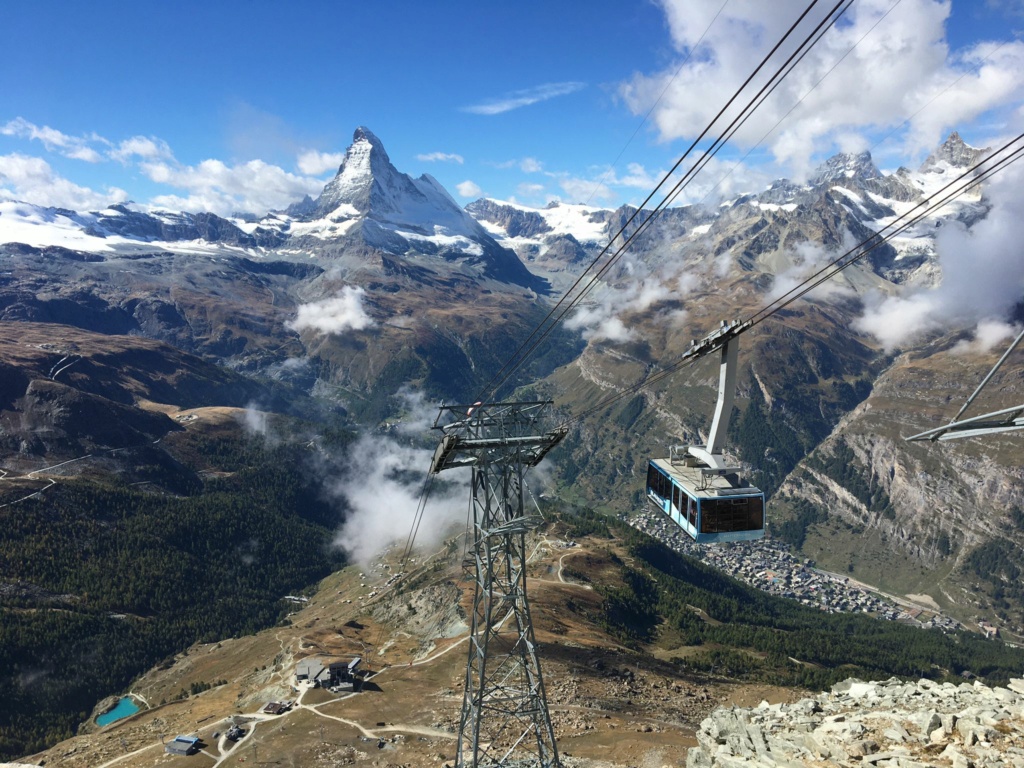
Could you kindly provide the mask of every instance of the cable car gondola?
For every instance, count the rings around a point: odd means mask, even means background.
[[[671,446],[668,458],[649,460],[646,489],[648,499],[698,543],[717,543],[756,540],[764,536],[765,508],[764,493],[740,478],[740,467],[728,466],[722,453],[722,446],[733,404],[739,333],[745,330],[745,324],[727,324],[723,322],[721,328],[692,347],[687,356],[701,356],[717,348],[721,350],[719,392],[707,446]]]

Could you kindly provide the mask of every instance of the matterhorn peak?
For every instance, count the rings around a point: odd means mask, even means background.
[[[352,142],[353,147],[360,142],[365,142],[369,144],[373,151],[381,153],[384,157],[390,161],[384,148],[383,144],[377,136],[369,129],[364,126],[358,126],[354,132]],[[350,153],[352,147],[349,148]]]
[[[348,216],[354,213],[367,214],[374,210],[389,210],[391,206],[386,190],[394,187],[402,175],[394,168],[380,139],[367,128],[360,126],[354,131],[352,144],[348,148],[335,178],[329,182],[316,202],[315,208],[311,214],[312,218],[321,218],[329,216],[341,207]]]

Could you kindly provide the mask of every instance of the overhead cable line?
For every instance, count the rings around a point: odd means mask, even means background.
[[[949,202],[1024,157],[1024,132],[999,148],[927,198],[896,218],[888,225],[845,252],[786,293],[770,302],[737,326],[742,332],[759,324],[894,238]],[[562,426],[568,427],[630,395],[655,384],[696,361],[700,357],[685,355],[668,366],[609,397],[563,422]],[[1007,155],[996,160],[999,155],[1008,151]],[[991,162],[991,167],[982,167]]]
[[[408,537],[399,562],[403,565],[411,553],[414,547],[416,536],[422,520],[429,497],[435,475],[428,473],[423,485]]]
[[[896,0],[843,56],[806,92],[799,99],[774,126],[761,137],[726,174],[724,174],[701,201],[702,203],[766,140],[803,102],[871,33],[899,4],[903,0]],[[917,116],[967,76],[977,71],[1010,41],[1003,41],[986,56],[949,83],[916,111],[870,147],[868,151],[871,152],[890,138],[898,131],[906,126]]]
[[[1024,139],[1024,132],[1006,143],[948,183],[855,247],[850,249],[823,267],[799,284],[765,306],[748,319],[752,326],[756,325],[803,296],[811,290],[861,259],[869,252],[911,227],[929,214],[1019,159],[1024,152],[1024,143],[986,169],[983,167]],[[908,217],[911,218],[894,229],[895,225]]]
[[[903,0],[896,0],[855,43],[812,85],[768,131],[723,175],[700,201],[702,203],[731,176],[740,165],[770,136],[775,132],[804,101],[874,30]],[[905,121],[904,125],[917,114]]]
[[[681,193],[718,153],[729,139],[737,132],[800,62],[820,39],[852,5],[853,0],[844,0],[844,6],[837,12],[827,17],[812,34],[809,45],[806,40],[803,48],[794,53],[776,73],[774,81],[770,80],[709,148],[703,154],[652,213],[617,251],[597,277],[603,276],[614,263],[618,260],[628,247],[648,226],[658,214],[675,202]],[[593,279],[576,300],[578,304],[597,284],[597,279]]]
[[[510,378],[557,325],[579,302],[591,286],[601,278],[650,222],[664,207],[681,186],[688,184],[694,174],[693,166],[668,192],[660,204],[648,212],[644,208],[668,182],[686,159],[729,109],[808,15],[818,0],[813,0],[708,124],[635,211],[631,215],[522,344],[485,387],[484,392],[478,399],[486,402],[494,392]],[[739,113],[724,131],[729,131],[749,118],[749,114],[765,92],[780,78],[785,77],[793,60],[809,45],[816,41],[823,26],[833,24],[838,16],[848,8],[853,0],[839,0]],[[573,299],[569,298],[639,216],[641,212],[647,212],[647,216]],[[722,141],[721,134],[710,147],[717,147]]]

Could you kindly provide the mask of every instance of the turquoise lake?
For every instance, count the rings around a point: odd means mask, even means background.
[[[96,721],[98,725],[103,726],[107,725],[134,714],[139,711],[139,707],[131,697],[123,697],[113,709],[97,717]]]

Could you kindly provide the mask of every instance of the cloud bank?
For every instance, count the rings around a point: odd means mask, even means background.
[[[936,238],[936,248],[943,281],[937,289],[911,291],[901,295],[885,297],[878,295],[867,297],[865,314],[857,321],[857,329],[874,335],[887,350],[893,350],[929,332],[968,327],[974,328],[978,342],[994,344],[1000,333],[1007,336],[1006,321],[1013,307],[1024,298],[1024,274],[1020,246],[1024,239],[1024,171],[1018,163],[988,182],[984,195],[991,206],[988,216],[969,229],[958,223],[945,223]]]
[[[198,212],[207,211],[226,216],[241,211],[261,214],[274,209],[281,209],[307,195],[317,195],[323,188],[323,180],[315,177],[341,164],[344,154],[305,150],[297,156],[298,175],[258,159],[232,164],[209,158],[191,166],[179,161],[166,141],[154,136],[133,136],[116,143],[95,133],[75,137],[48,126],[39,126],[20,116],[0,126],[0,134],[41,143],[46,150],[62,156],[95,164],[112,161],[139,170],[152,181],[181,191],[153,196],[148,203],[152,207]],[[78,185],[61,176],[43,159],[15,153],[0,157],[0,186],[7,197],[37,205],[61,207],[79,210],[95,209],[128,199],[128,193],[113,186],[104,192]]]
[[[404,546],[414,523],[426,471],[433,451],[401,444],[385,435],[365,435],[354,444],[348,456],[344,479],[332,490],[347,501],[351,511],[334,542],[355,561],[365,564],[390,546]],[[444,473],[442,485],[435,481],[421,520],[416,538],[417,546],[426,549],[436,547],[452,526],[465,522],[468,508],[469,488],[469,470],[453,470]]]
[[[1024,81],[1018,76],[1024,67],[1024,42],[1016,41],[999,45],[985,41],[951,54],[946,34],[952,4],[939,0],[858,0],[840,23],[830,30],[731,140],[737,147],[752,147],[803,97],[801,104],[766,141],[777,161],[789,164],[797,176],[811,169],[811,155],[838,146],[863,149],[865,132],[898,127],[911,115],[904,150],[915,153],[935,147],[950,128],[961,126],[991,110],[1017,104],[1024,95]],[[644,115],[657,102],[650,118],[662,141],[696,137],[748,75],[753,62],[761,59],[806,6],[801,0],[778,0],[766,14],[762,0],[731,0],[712,24],[721,4],[692,0],[660,0],[680,57],[658,73],[638,74],[620,87],[620,95],[635,114]],[[724,128],[748,99],[743,98],[719,121],[718,129]],[[805,22],[794,37],[801,38],[811,27]],[[751,96],[766,78],[752,84]],[[680,68],[679,58],[691,56]]]
[[[123,190],[113,186],[102,193],[73,183],[55,172],[47,162],[40,158],[12,154],[0,156],[0,198],[29,202],[36,205],[68,208],[78,210],[93,210],[105,208],[110,204],[126,201],[129,195]]]

